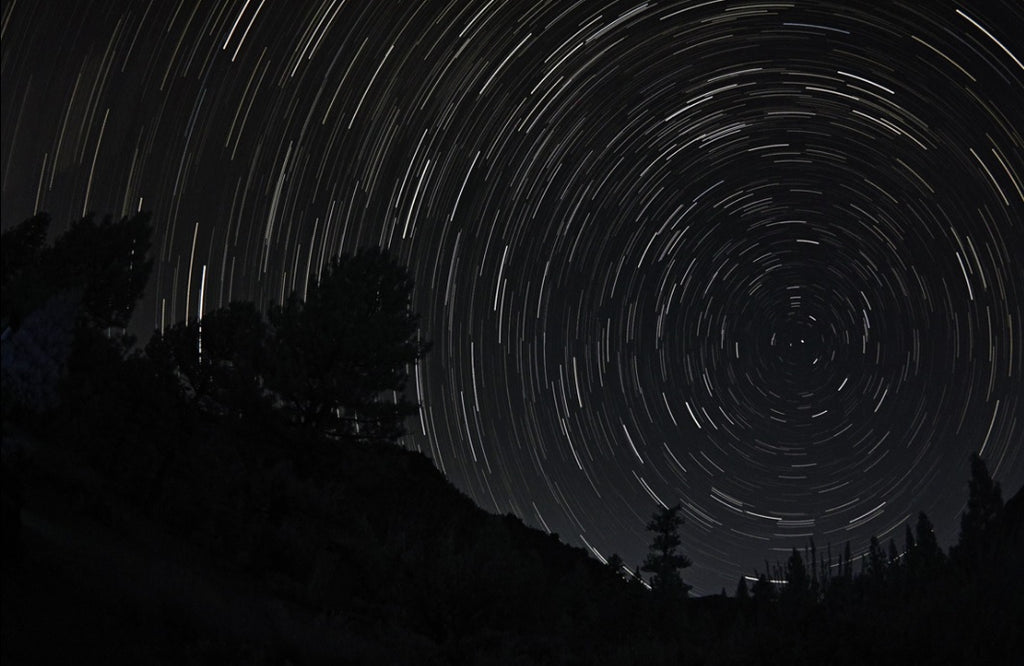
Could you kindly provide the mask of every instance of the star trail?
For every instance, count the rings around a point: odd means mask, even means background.
[[[1008,494],[1024,483],[1024,11],[1017,0],[872,2],[707,0],[698,2],[414,2],[230,0],[199,2],[15,2],[4,3],[2,22],[2,209],[5,228],[43,209],[58,228],[86,213],[154,211],[156,265],[134,327],[143,335],[241,299],[268,305],[303,287],[334,253],[384,245],[410,266],[416,281],[415,305],[433,349],[414,371],[409,393],[423,405],[404,443],[429,455],[455,484],[491,512],[512,513],[602,557],[617,551],[632,566],[647,548],[644,524],[657,504],[683,503],[684,549],[695,563],[684,575],[698,593],[711,593],[807,541],[864,551],[871,534],[886,540],[924,509],[948,544],[966,497],[968,453],[979,450]]]

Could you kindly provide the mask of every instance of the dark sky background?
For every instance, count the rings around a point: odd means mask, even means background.
[[[19,0],[2,4],[2,219],[5,228],[42,209],[51,212],[57,232],[85,212],[154,211],[156,266],[135,325],[141,334],[239,299],[270,303],[303,284],[332,254],[366,245],[385,245],[412,268],[424,334],[435,346],[409,383],[423,410],[405,444],[428,454],[455,484],[491,512],[512,512],[571,543],[638,562],[647,546],[644,524],[658,503],[683,503],[689,583],[708,594],[808,540],[865,550],[870,535],[902,540],[903,524],[924,509],[946,545],[955,537],[966,491],[968,453],[981,450],[1007,496],[1024,482],[1024,12],[1018,0],[878,2],[703,0],[698,2],[250,0],[80,2]]]

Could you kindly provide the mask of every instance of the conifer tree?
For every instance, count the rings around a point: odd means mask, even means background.
[[[780,596],[780,600],[791,606],[798,607],[806,604],[809,600],[810,588],[810,581],[806,566],[798,550],[793,548],[790,556],[787,560],[785,571],[786,584]]]
[[[812,537],[809,544],[810,558],[810,568],[809,572],[810,580],[810,589],[814,597],[816,597],[820,588],[819,577],[818,561],[816,545]]]
[[[908,543],[913,544],[908,548],[907,567],[907,574],[910,586],[919,591],[932,584],[941,571],[945,560],[945,556],[938,544],[932,523],[924,511],[919,513],[914,532],[911,536],[908,528]]]
[[[682,542],[678,531],[684,521],[681,515],[681,504],[655,511],[646,529],[654,534],[649,553],[645,559],[641,570],[652,574],[650,582],[653,591],[669,598],[685,597],[691,587],[683,582],[679,572],[692,564],[691,560],[677,550]]]
[[[877,583],[881,581],[884,575],[885,565],[885,558],[877,536],[872,536],[870,541],[867,562],[868,572],[872,580]]]
[[[746,602],[750,599],[750,595],[745,575],[741,576],[738,583],[736,593],[736,598],[742,602]]]
[[[918,554],[918,558],[921,562],[932,563],[940,563],[943,558],[943,553],[938,544],[933,525],[926,513],[922,511],[919,514],[915,529],[916,546]]]
[[[752,597],[756,605],[759,609],[766,610],[776,598],[776,591],[775,587],[768,579],[767,574],[760,573],[752,587]]]
[[[959,538],[952,554],[957,561],[966,566],[977,566],[985,555],[990,528],[997,522],[1003,508],[1000,484],[993,481],[982,458],[975,452],[971,457],[971,475],[969,483],[969,495],[966,510],[962,513]]]
[[[899,553],[894,539],[890,538],[888,545],[888,550],[887,554],[888,560],[888,567],[891,569],[899,565]]]
[[[823,595],[827,592],[832,580],[833,557],[831,547],[831,542],[827,542],[826,557],[820,562],[819,585],[819,594]]]

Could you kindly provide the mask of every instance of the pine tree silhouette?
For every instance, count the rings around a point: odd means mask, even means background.
[[[780,605],[784,607],[784,611],[794,618],[800,617],[804,609],[809,606],[812,600],[811,593],[811,581],[803,558],[798,549],[793,548],[790,555],[785,564],[784,574],[786,582],[779,594]]]
[[[750,595],[745,575],[741,576],[738,582],[736,593],[736,598],[744,603],[750,600]]]
[[[978,568],[990,555],[990,535],[992,528],[997,522],[1003,510],[1003,504],[1000,485],[993,481],[982,458],[975,452],[970,459],[971,473],[969,484],[969,495],[966,510],[962,513],[959,539],[951,554],[957,563],[968,568]]]
[[[692,565],[691,560],[677,550],[681,544],[679,529],[684,521],[681,515],[681,504],[655,511],[646,529],[654,535],[649,551],[640,570],[652,574],[650,582],[653,591],[661,596],[670,598],[685,597],[692,586],[683,583],[679,571]]]

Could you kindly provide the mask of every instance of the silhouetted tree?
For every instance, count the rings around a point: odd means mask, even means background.
[[[289,404],[294,418],[300,424],[334,436],[391,441],[404,434],[403,420],[418,408],[403,395],[410,367],[418,361],[429,347],[416,336],[419,317],[409,308],[413,283],[407,270],[382,250],[368,249],[335,258],[319,276],[311,276],[305,300],[297,294],[291,296],[283,307],[276,307],[269,314],[274,333],[270,357],[272,364],[267,383]]]
[[[176,375],[181,383],[180,387],[190,400],[197,399],[212,389],[211,383],[212,379],[208,371],[200,362],[198,350],[199,342],[199,329],[194,319],[188,323],[180,322],[166,328],[162,333],[155,332],[145,347],[145,355],[162,370],[169,374]]]
[[[916,541],[916,545],[922,561],[932,559],[937,560],[941,559],[943,554],[941,549],[938,544],[933,525],[926,513],[922,511],[919,514],[915,529]]]
[[[977,566],[988,553],[987,543],[990,530],[998,520],[1003,508],[1003,503],[999,484],[993,481],[982,458],[975,452],[970,459],[971,473],[969,484],[969,495],[966,510],[962,513],[959,540],[950,553],[956,561],[965,566]]]
[[[45,244],[50,218],[46,213],[40,213],[3,232],[0,240],[0,314],[2,314],[3,328],[17,328],[22,318],[52,295],[46,293],[45,287],[38,278],[34,269],[39,265],[40,256]]]
[[[48,278],[55,280],[54,291],[81,288],[85,323],[100,330],[112,327],[123,328],[127,327],[137,302],[141,297],[152,266],[152,260],[148,258],[151,232],[149,213],[139,213],[115,222],[108,216],[98,224],[90,215],[72,224],[68,231],[56,238],[51,249],[43,252],[42,260]]]
[[[683,582],[679,571],[692,565],[691,560],[677,550],[682,542],[678,531],[684,522],[681,512],[681,505],[677,504],[671,507],[665,507],[655,512],[645,528],[654,535],[649,552],[644,561],[642,570],[652,574],[650,582],[653,591],[665,597],[673,598],[686,596],[691,587]]]
[[[933,526],[926,513],[922,511],[919,515],[915,526],[914,545],[908,556],[908,575],[911,581],[911,585],[920,589],[931,584],[942,568],[945,561],[945,556],[938,543]]]
[[[151,233],[146,212],[114,222],[108,217],[99,225],[89,216],[74,223],[49,246],[45,242],[49,218],[41,213],[2,234],[2,255],[4,348],[3,352],[5,416],[10,415],[8,398],[34,412],[55,408],[58,380],[73,379],[69,399],[97,394],[101,383],[116,381],[114,362],[122,360],[132,341],[126,337],[109,335],[111,327],[125,328],[148,278],[151,263],[147,256]]]
[[[810,561],[809,578],[809,592],[812,599],[817,599],[821,589],[822,585],[819,579],[819,566],[816,545],[812,537],[809,542]]]
[[[774,585],[768,578],[766,574],[760,573],[751,590],[753,599],[757,607],[763,610],[768,608],[777,598],[776,589]]]
[[[872,581],[877,584],[883,581],[885,570],[885,557],[881,546],[877,536],[872,536],[870,541],[867,562],[867,571]]]
[[[21,319],[54,296],[67,291],[80,294],[82,323],[100,330],[110,327],[126,327],[149,276],[152,263],[147,257],[151,232],[148,213],[139,213],[116,222],[108,216],[99,224],[89,215],[75,222],[49,246],[44,245],[49,218],[41,213],[3,233],[3,316],[6,325],[16,328]]]
[[[39,253],[45,243],[50,220],[49,214],[40,212],[3,232],[0,238],[0,280],[4,285],[16,274],[22,270],[33,265],[38,259]]]
[[[266,322],[252,303],[235,301],[224,308],[208,313],[200,320],[179,323],[152,337],[146,347],[146,355],[167,373],[177,373],[188,384],[182,387],[190,399],[200,401],[209,397],[222,409],[226,409],[238,414],[251,414],[262,405],[262,386],[266,363],[269,331]]]
[[[786,584],[780,595],[780,600],[792,609],[806,605],[810,600],[810,581],[804,560],[797,549],[793,548],[791,554],[786,563],[785,574]]]
[[[742,603],[746,603],[750,598],[747,582],[745,576],[741,576],[738,583],[736,593],[736,598],[740,600]]]
[[[623,578],[623,574],[624,560],[616,553],[614,553],[607,558],[607,565],[611,571],[615,574],[616,577]]]
[[[833,571],[833,557],[832,553],[831,542],[827,543],[826,556],[820,560],[817,578],[817,588],[815,591],[815,598],[820,599],[827,593],[835,573]]]

